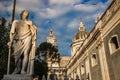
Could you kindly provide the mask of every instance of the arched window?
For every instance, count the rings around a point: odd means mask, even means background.
[[[92,54],[91,58],[92,66],[95,66],[97,63],[97,57],[95,52],[94,54]]]
[[[118,37],[119,36],[115,35],[112,37],[111,38],[109,41],[109,43],[110,53],[111,53],[115,52],[119,47]]]
[[[85,72],[85,68],[83,64],[81,66],[81,74],[84,74]]]

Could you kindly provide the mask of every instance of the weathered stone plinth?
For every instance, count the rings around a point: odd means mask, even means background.
[[[16,74],[14,75],[4,75],[3,79],[1,80],[33,80],[33,77],[30,75],[28,75],[24,74],[26,75],[20,74]]]

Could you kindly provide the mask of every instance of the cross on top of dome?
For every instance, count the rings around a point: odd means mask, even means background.
[[[84,23],[83,23],[82,19],[80,19],[79,30],[80,31],[84,31],[85,29]]]
[[[53,35],[53,29],[51,27],[50,31],[50,35]]]

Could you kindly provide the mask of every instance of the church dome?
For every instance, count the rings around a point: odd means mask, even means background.
[[[77,33],[75,34],[73,38],[73,42],[77,40],[83,40],[87,37],[88,33],[85,29],[85,27],[82,21],[81,21],[79,25],[79,29]]]
[[[78,40],[82,40],[86,38],[88,34],[86,31],[78,31],[73,38],[73,41]]]

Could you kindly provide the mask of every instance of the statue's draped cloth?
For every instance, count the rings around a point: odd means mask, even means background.
[[[21,58],[24,52],[24,51],[28,51],[29,55],[29,57],[28,55],[29,59],[27,69],[27,73],[30,73],[31,69],[30,71],[31,67],[33,68],[33,61],[32,60],[34,59],[35,53],[35,47],[36,43],[35,45],[36,41],[35,42],[36,38],[36,27],[31,24],[33,23],[31,23],[27,21],[28,22],[22,21],[15,21],[14,20],[13,25],[10,32],[14,34],[14,38],[16,39],[15,42],[14,46],[12,47],[14,47],[14,51],[13,55],[15,56],[15,64],[17,64],[19,59]],[[17,32],[19,33],[16,33]]]

